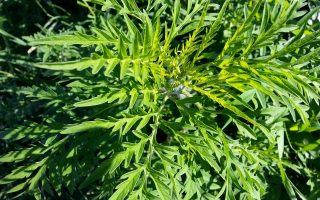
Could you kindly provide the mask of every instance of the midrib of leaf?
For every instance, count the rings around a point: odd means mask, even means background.
[[[80,36],[74,35],[63,35],[61,36],[51,36],[34,40],[29,42],[28,44],[33,46],[40,45],[73,45],[77,44],[82,45],[90,45],[107,44],[111,43],[115,45],[116,41],[111,41],[106,39],[98,38],[94,36],[86,35],[86,37],[84,38]]]

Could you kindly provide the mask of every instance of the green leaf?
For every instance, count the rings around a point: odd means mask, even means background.
[[[152,23],[147,13],[144,13],[144,33],[143,50],[143,55],[147,55],[149,52],[152,45],[153,35],[154,33]]]
[[[103,177],[108,171],[108,167],[110,164],[110,160],[105,160],[104,162],[100,163],[99,167],[96,168],[92,173],[88,175],[84,181],[80,184],[79,189],[82,189],[86,187],[95,181]]]
[[[238,116],[246,120],[252,124],[258,127],[266,136],[269,140],[269,141],[273,143],[275,140],[275,136],[272,134],[270,132],[267,128],[262,125],[251,118],[236,107],[222,99],[211,93],[200,88],[193,86],[191,86],[194,90],[201,93],[208,97],[214,101],[218,103],[225,108],[236,114]]]
[[[45,69],[56,70],[75,70],[73,69],[83,70],[87,68],[92,67],[93,69],[97,69],[101,65],[101,61],[103,63],[107,62],[107,59],[102,58],[90,59],[92,58],[87,58],[78,61],[74,61],[55,63],[40,63],[32,64],[36,67]]]
[[[130,109],[133,108],[139,96],[139,93],[138,92],[135,88],[131,90],[130,93],[131,99],[130,97],[129,107]]]
[[[127,54],[127,50],[122,37],[120,35],[118,47],[119,57],[120,59],[124,59],[128,56]]]
[[[115,41],[109,40],[108,40],[105,38],[98,38],[94,36],[77,33],[76,35],[66,35],[54,36],[50,36],[32,40],[29,43],[29,45],[35,46],[36,45],[72,45],[76,44],[85,45],[93,45],[104,44],[115,43]]]
[[[39,181],[44,174],[47,169],[47,165],[45,164],[44,163],[34,177],[31,177],[33,178],[29,181],[29,183],[30,181],[29,190],[34,190],[36,187]]]
[[[172,196],[170,194],[170,188],[164,183],[162,182],[164,181],[159,180],[159,179],[155,174],[151,174],[152,179],[160,196],[161,199],[164,200],[172,199]]]
[[[39,167],[43,165],[47,159],[47,157],[39,162],[37,162],[33,164],[26,166],[22,166],[15,169],[9,174],[4,177],[0,180],[0,185],[7,184],[15,181],[18,180],[26,178],[32,175],[33,171],[34,171]]]
[[[309,62],[314,58],[316,58],[320,56],[320,47],[318,48],[317,48],[313,50],[309,53],[305,55],[302,56],[293,63],[293,65],[297,65]],[[313,69],[311,69],[310,72],[315,72],[318,70],[316,70],[317,68]]]
[[[108,64],[107,68],[104,73],[105,76],[107,76],[113,71],[115,67],[119,64],[120,60],[116,58],[113,58],[108,60]]]
[[[43,148],[39,147],[34,147],[30,148],[26,148],[22,150],[18,151],[12,151],[4,155],[1,155],[0,158],[0,162],[19,162],[24,160],[29,157],[37,155],[41,155],[45,153],[47,150]]]
[[[126,59],[120,62],[120,80],[122,80],[125,76],[127,72],[129,67],[130,67],[130,60]]]
[[[150,120],[150,118],[154,115],[152,114],[148,114],[150,115],[146,115],[142,117],[142,119],[136,129],[139,130],[146,126]]]
[[[209,153],[206,149],[208,149],[208,147],[200,145],[194,142],[190,143],[195,150],[199,153],[204,160],[208,162],[213,169],[218,173],[222,172],[221,171],[221,169],[218,163],[217,162],[215,157]]]
[[[14,141],[19,140],[25,138],[31,139],[34,138],[39,138],[44,137],[49,135],[53,135],[59,132],[60,131],[48,127],[43,125],[33,124],[33,125],[29,127],[23,126],[18,126],[17,128],[13,129],[8,129],[0,133],[0,139],[11,141]]]
[[[131,131],[132,126],[141,118],[138,116],[130,118],[129,117],[126,121],[126,124],[122,132],[122,134],[124,134],[128,132],[130,129]]]
[[[320,10],[320,6],[318,6],[316,7],[311,10],[299,20],[297,24],[298,26],[302,26],[303,24],[307,23],[307,22],[316,12]]]
[[[175,0],[174,3],[174,5],[172,17],[173,18],[172,21],[174,25],[177,25],[180,13],[181,3],[180,5],[180,0]]]
[[[277,131],[278,136],[277,141],[278,149],[279,159],[282,159],[283,158],[284,148],[284,131],[285,130],[281,129]]]
[[[266,1],[264,5],[264,7],[263,11],[261,24],[259,32],[260,32],[260,34],[264,32],[267,26],[267,23],[269,19],[269,15],[268,2]]]
[[[280,172],[282,180],[282,182],[284,186],[287,191],[288,195],[289,195],[290,199],[295,200],[297,199],[296,195],[292,186],[292,184],[290,180],[288,178],[285,172],[282,164],[280,160],[278,164],[279,166]]]
[[[135,59],[139,58],[140,53],[139,44],[139,39],[137,33],[136,35],[135,33],[134,38],[131,49],[133,50],[131,50],[132,52],[132,58]],[[136,64],[137,64],[137,62],[133,63]]]
[[[110,200],[123,200],[135,187],[137,183],[143,169],[144,168],[139,168],[126,174],[121,178],[127,178],[126,180],[119,184],[116,188],[117,189],[115,193],[110,197]]]
[[[148,140],[149,139],[145,138],[143,139],[136,145],[135,152],[134,151],[135,155],[135,163],[138,163],[140,160],[144,152],[145,144],[146,144]]]
[[[134,36],[138,38],[139,31],[138,29],[132,21],[128,16],[127,14],[123,14],[124,18],[125,18],[125,22],[126,22],[128,28],[132,35],[136,35]]]
[[[14,36],[11,34],[2,29],[1,28],[1,23],[0,26],[0,35],[1,35],[5,37],[12,39],[10,40],[12,41],[19,45],[25,46],[26,44],[26,42],[19,38]]]
[[[245,136],[255,140],[257,140],[256,134],[255,133],[248,125],[244,123],[239,120],[234,119],[235,122],[237,127],[238,127],[238,131]]]
[[[28,182],[25,182],[21,183],[13,187],[7,191],[5,192],[9,194],[11,193],[14,193],[22,190],[26,188],[26,186],[30,183]]]
[[[71,125],[62,131],[61,130],[61,134],[73,134],[81,132],[88,131],[94,129],[108,129],[112,127],[112,123],[106,120],[97,120],[93,121],[86,121],[79,124],[73,125]]]
[[[104,94],[106,95],[100,95],[96,97],[86,100],[78,102],[73,105],[76,107],[86,107],[100,105],[106,103],[110,99],[109,94]]]

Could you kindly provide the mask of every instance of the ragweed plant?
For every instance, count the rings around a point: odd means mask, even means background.
[[[89,28],[66,34],[62,33],[43,37],[28,38],[28,45],[38,48],[52,46],[81,46],[82,59],[57,61],[52,58],[36,63],[26,63],[28,67],[42,68],[55,83],[51,86],[35,83],[33,87],[19,90],[33,101],[42,101],[41,113],[38,121],[27,121],[25,125],[3,131],[0,138],[11,144],[19,142],[20,146],[0,157],[0,161],[16,168],[2,178],[0,184],[9,184],[8,194],[32,194],[38,199],[54,198],[99,199],[274,199],[284,187],[290,199],[315,199],[319,194],[319,170],[308,162],[319,157],[319,136],[312,134],[319,129],[319,66],[320,42],[319,22],[311,25],[306,22],[320,9],[303,0],[254,0],[246,2],[228,0],[220,5],[207,0],[173,1],[86,0],[79,3],[88,8],[92,22]],[[302,132],[317,138],[308,144],[293,138]],[[297,179],[303,179],[302,187],[296,184]],[[312,10],[303,11],[308,4]],[[283,183],[276,189],[276,181]]]

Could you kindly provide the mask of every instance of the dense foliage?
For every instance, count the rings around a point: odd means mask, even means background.
[[[316,17],[320,8],[316,1],[298,0],[229,0],[225,1],[191,0],[186,1],[172,0],[85,0],[77,2],[81,7],[73,14],[50,1],[31,0],[40,10],[34,14],[42,16],[38,31],[33,24],[21,21],[21,33],[4,22],[16,19],[1,9],[23,0],[0,2],[0,33],[3,37],[0,54],[0,126],[3,130],[0,134],[2,154],[0,160],[2,198],[17,198],[56,199],[288,199],[317,199],[320,195],[320,105],[320,84],[319,80],[320,62],[320,24]]]

